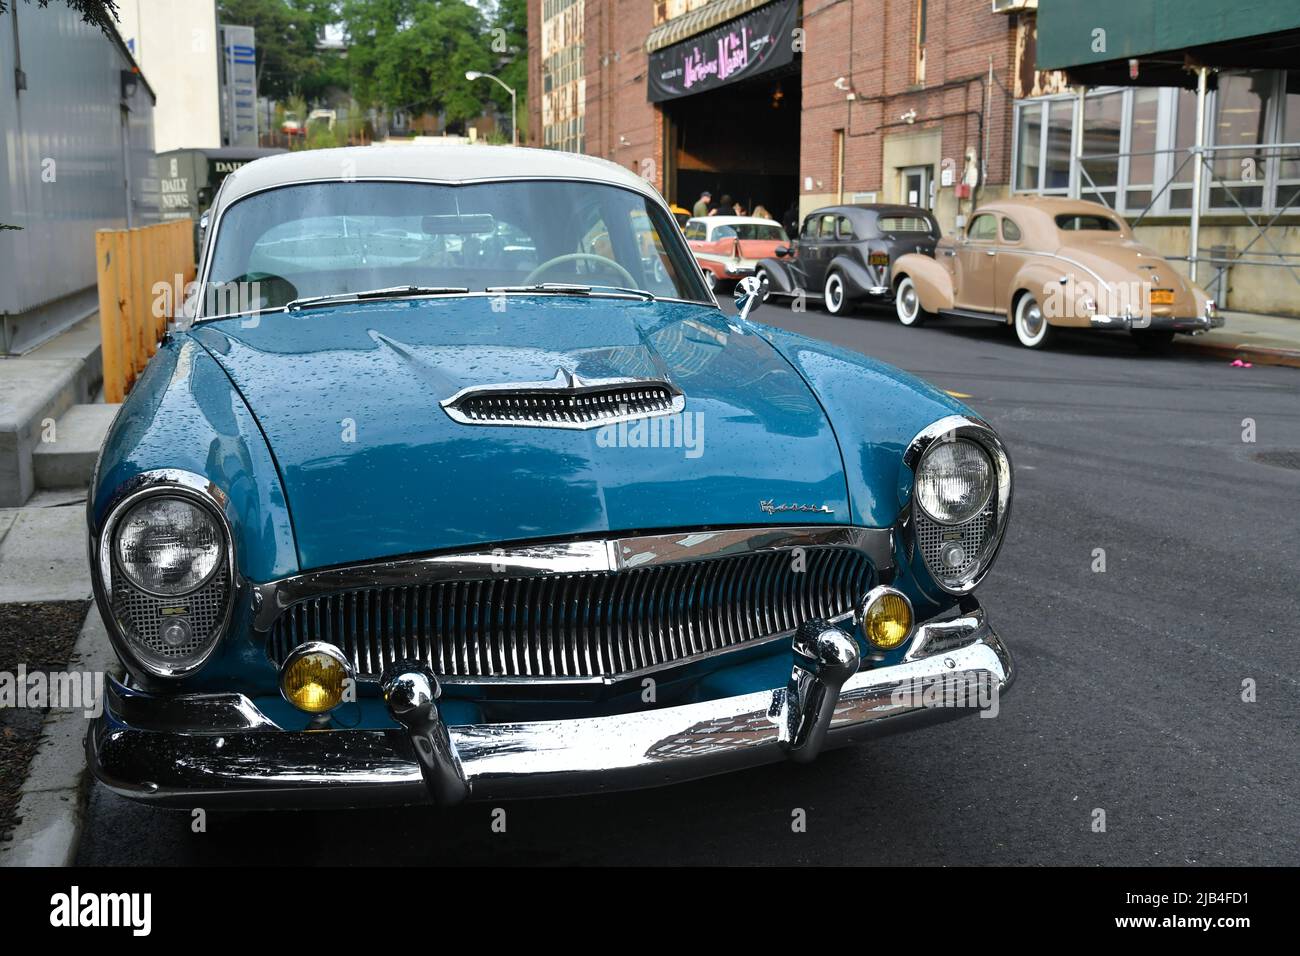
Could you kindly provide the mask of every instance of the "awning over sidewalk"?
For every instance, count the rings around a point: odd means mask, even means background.
[[[685,14],[671,19],[654,28],[648,36],[645,46],[647,52],[651,53],[701,33],[763,5],[771,0],[713,0],[707,4]]]
[[[1037,67],[1042,70],[1066,70],[1072,83],[1091,85],[1194,85],[1195,78],[1185,67],[1203,65],[1223,69],[1286,69],[1300,64],[1300,3],[1295,0],[1239,0],[1229,4],[1218,0],[1117,0],[1040,0],[1037,16]],[[1137,77],[1131,77],[1129,60],[1139,60]]]

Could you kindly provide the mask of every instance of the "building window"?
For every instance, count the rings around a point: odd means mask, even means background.
[[[1128,214],[1181,214],[1190,210],[1195,159],[1188,152],[1195,140],[1196,93],[1176,88],[1104,88],[1089,91],[1084,101],[1079,195]],[[1245,71],[1221,74],[1207,104],[1207,145],[1216,148],[1209,163],[1203,211],[1277,212],[1291,204],[1300,204],[1300,149],[1281,150],[1264,144],[1300,143],[1300,71]],[[1019,192],[1065,195],[1069,193],[1072,129],[1077,98],[1073,93],[1019,101],[1016,105],[1013,151],[1014,189]]]
[[[1281,100],[1283,113],[1281,142],[1291,144],[1300,143],[1300,71],[1291,71],[1286,74],[1283,86],[1284,94]],[[1274,193],[1274,208],[1300,205],[1300,150],[1292,149],[1287,151],[1279,163],[1279,180]]]
[[[1210,189],[1210,206],[1216,208],[1236,208],[1238,204],[1247,208],[1260,208],[1263,200],[1263,182],[1268,161],[1260,151],[1245,148],[1270,141],[1266,131],[1266,120],[1269,101],[1272,97],[1275,74],[1270,71],[1252,71],[1242,74],[1220,74],[1213,116],[1212,141],[1227,150],[1216,154],[1212,162],[1215,180],[1222,183]]]
[[[1041,158],[1043,109],[1041,104],[1029,103],[1020,105],[1017,109],[1018,118],[1016,140],[1017,161],[1014,166],[1016,171],[1013,189],[1017,191],[1039,192],[1041,188],[1039,175]]]
[[[1125,91],[1116,91],[1086,98],[1084,108],[1082,151],[1083,156],[1080,188],[1081,198],[1102,203],[1114,208],[1119,181],[1121,144]]]
[[[1149,205],[1154,194],[1155,170],[1159,138],[1158,129],[1160,90],[1156,88],[1141,88],[1133,91],[1129,124],[1128,163],[1124,209],[1142,209]]]

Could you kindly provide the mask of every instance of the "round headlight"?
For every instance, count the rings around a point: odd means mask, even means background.
[[[224,550],[222,531],[213,517],[204,507],[182,498],[158,496],[147,498],[133,507],[118,524],[115,547],[118,567],[133,585],[154,595],[175,596],[193,592],[207,581],[220,564]]]
[[[911,636],[913,625],[913,611],[910,601],[902,592],[887,586],[880,586],[871,590],[862,600],[859,610],[859,623],[868,641],[874,646],[883,650],[891,650],[900,646]]]
[[[351,678],[351,665],[336,647],[322,642],[310,642],[295,649],[282,666],[280,677],[282,695],[298,709],[311,714],[322,714],[334,709],[343,701],[347,680]]]
[[[976,515],[989,500],[994,484],[993,468],[987,454],[977,445],[967,440],[937,442],[926,452],[918,469],[915,486],[918,502],[928,515],[943,524],[958,524]]]

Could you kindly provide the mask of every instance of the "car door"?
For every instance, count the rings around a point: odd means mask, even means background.
[[[837,216],[833,213],[823,213],[816,216],[816,240],[811,245],[813,252],[804,263],[807,290],[818,294],[822,292],[828,263],[836,245],[836,222]]]
[[[858,248],[858,236],[851,220],[846,215],[838,215],[836,226],[836,247],[834,251],[834,256],[845,256],[861,262],[862,256]]]
[[[791,270],[795,284],[806,292],[809,288],[805,262],[812,255],[816,240],[818,217],[814,214],[805,218],[796,240],[791,243],[791,253],[784,260]]]
[[[998,232],[998,217],[991,213],[978,213],[968,225],[964,240],[956,246],[955,255],[956,284],[954,290],[955,305],[959,308],[991,312],[995,307],[996,264]]]
[[[997,312],[1006,314],[1010,305],[1011,288],[1010,284],[1028,259],[1028,252],[1025,247],[1023,233],[1018,223],[1010,217],[1000,216],[1000,240],[995,258],[995,278],[994,307]]]

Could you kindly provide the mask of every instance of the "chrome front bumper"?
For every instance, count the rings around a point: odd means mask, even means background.
[[[809,761],[823,750],[975,712],[944,689],[983,684],[992,695],[1005,692],[1014,679],[1013,659],[975,605],[958,617],[920,625],[903,661],[890,666],[858,670],[857,644],[840,629],[809,621],[794,638],[792,677],[785,687],[721,699],[610,716],[530,722],[444,726],[438,716],[436,680],[414,667],[385,678],[388,708],[402,729],[283,731],[242,694],[151,696],[109,681],[105,711],[87,734],[88,761],[96,777],[116,793],[135,799],[183,807],[360,806],[491,800],[569,795],[664,785],[786,759]]]

